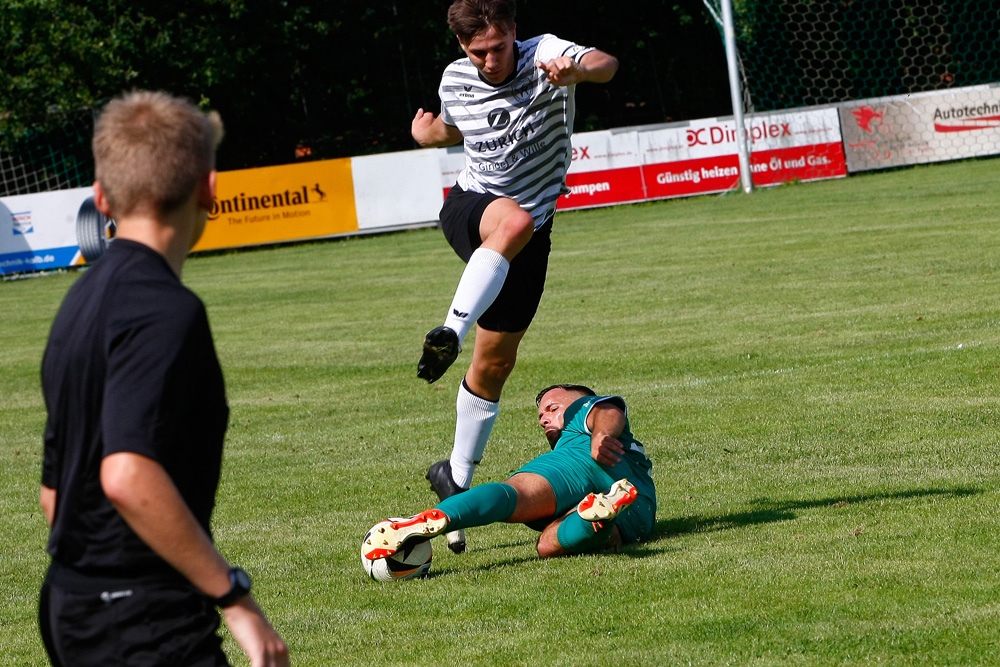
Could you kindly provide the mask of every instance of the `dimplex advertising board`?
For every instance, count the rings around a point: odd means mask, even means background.
[[[568,193],[559,198],[558,210],[566,210],[721,192],[741,187],[735,121],[729,117],[664,125],[595,132],[575,133],[572,137],[572,161],[567,176]],[[764,186],[793,181],[809,181],[847,176],[837,109],[827,108],[756,115],[747,118],[746,131],[751,148],[751,167],[754,184]],[[461,146],[441,151],[441,183],[444,194],[453,186],[460,170],[465,166]]]
[[[1000,84],[902,96],[857,101],[839,106],[848,170],[855,172],[1000,154]]]
[[[638,136],[643,163],[643,175],[648,198],[654,199],[720,192],[740,187],[740,179],[735,120],[730,118],[701,120],[640,132]],[[763,186],[793,181],[809,181],[847,176],[836,109],[814,110],[747,116],[746,133],[751,152],[750,162],[753,184]]]

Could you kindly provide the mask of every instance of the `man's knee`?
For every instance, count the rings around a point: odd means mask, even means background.
[[[538,474],[527,472],[517,472],[505,482],[517,492],[517,508],[508,520],[513,523],[523,523],[535,521],[553,515],[556,509],[556,501],[555,494],[548,480]],[[548,526],[543,533],[548,532]]]
[[[530,242],[534,232],[534,221],[530,214],[511,201],[508,206],[499,217],[489,221],[485,220],[480,230],[483,241],[482,246],[497,251],[510,261]]]
[[[551,547],[545,546],[540,543],[537,546],[537,553],[541,559],[560,557],[566,555],[565,551],[559,548],[553,549]]]
[[[503,226],[507,235],[517,240],[525,245],[529,242],[534,232],[534,221],[531,215],[522,209],[518,207],[516,211],[504,221]]]
[[[545,528],[540,536],[536,545],[536,550],[540,558],[549,558],[566,556],[572,553],[559,542],[558,535],[558,528],[562,521],[556,521]],[[623,544],[623,540],[619,528],[615,526],[604,542],[589,547],[575,553],[593,552],[607,550],[619,552]]]

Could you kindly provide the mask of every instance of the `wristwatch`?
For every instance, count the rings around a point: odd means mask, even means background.
[[[232,567],[229,572],[229,578],[231,583],[231,587],[228,592],[214,600],[215,605],[220,608],[224,608],[230,606],[251,592],[252,581],[248,574],[239,567]]]

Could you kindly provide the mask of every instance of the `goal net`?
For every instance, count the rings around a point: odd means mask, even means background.
[[[737,45],[744,81],[747,112],[778,110],[1000,82],[1000,13],[995,3],[976,0],[734,0],[733,8]],[[718,13],[720,0],[704,0],[707,5]]]
[[[64,115],[60,122],[53,123],[55,129],[34,131],[21,138],[9,139],[0,145],[0,196],[11,196],[87,186],[93,182],[94,172],[90,141],[93,129],[93,113],[90,109]]]

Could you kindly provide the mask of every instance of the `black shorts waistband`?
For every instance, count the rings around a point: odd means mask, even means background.
[[[105,574],[96,574],[79,570],[59,563],[53,559],[50,564],[45,580],[49,584],[58,588],[75,590],[81,592],[101,592],[110,588],[118,588],[131,586],[165,584],[174,585],[191,585],[184,577],[175,571],[148,573],[130,576],[121,576]]]

